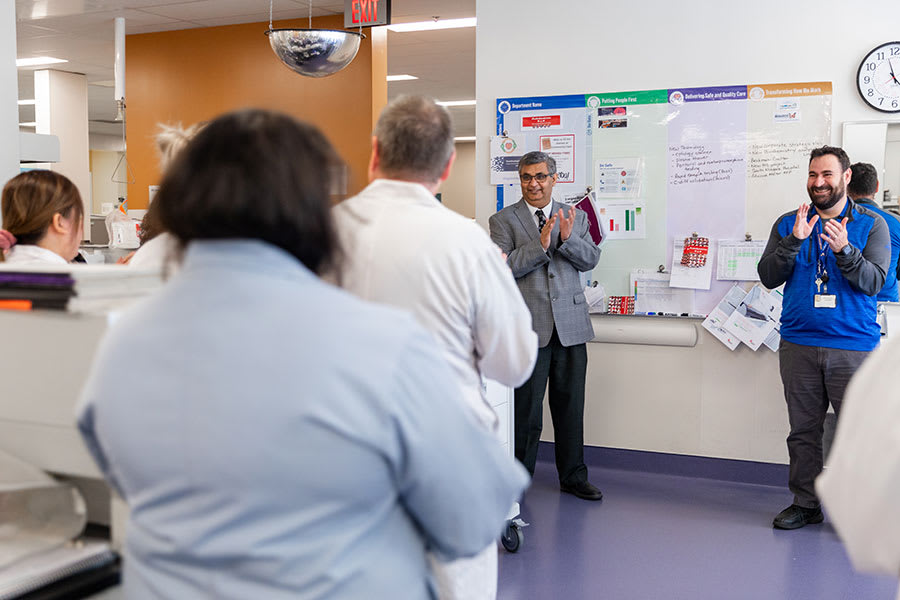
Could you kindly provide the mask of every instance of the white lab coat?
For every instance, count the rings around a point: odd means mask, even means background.
[[[13,264],[19,266],[48,265],[65,265],[69,263],[64,258],[52,251],[35,245],[31,245],[17,244],[12,247],[5,256],[5,264]]]
[[[817,491],[828,515],[845,544],[854,567],[860,571],[895,575],[900,574],[900,512],[896,509],[900,498],[900,391],[894,378],[900,359],[900,339],[893,339],[872,353],[853,378],[845,396],[828,466],[816,482]]]
[[[335,207],[334,213],[344,253],[340,285],[360,298],[403,308],[412,312],[420,323],[433,334],[464,390],[464,400],[482,423],[496,431],[496,417],[484,394],[482,376],[512,387],[520,385],[530,376],[536,360],[537,338],[531,326],[531,316],[499,249],[476,223],[446,208],[422,184],[378,178],[360,193]]]
[[[128,265],[133,268],[145,268],[165,271],[169,275],[173,275],[179,269],[179,264],[176,258],[178,251],[178,241],[171,233],[163,232],[144,244],[135,252]]]

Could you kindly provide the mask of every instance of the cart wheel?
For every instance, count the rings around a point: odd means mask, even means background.
[[[509,553],[516,553],[524,542],[524,533],[521,527],[512,521],[510,519],[507,523],[505,531],[501,536],[501,542],[503,546]]]

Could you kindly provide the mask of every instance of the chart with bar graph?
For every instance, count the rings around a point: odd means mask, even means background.
[[[646,238],[644,207],[642,202],[626,201],[608,201],[598,202],[598,219],[602,221],[604,227],[607,231],[608,239],[642,239]]]

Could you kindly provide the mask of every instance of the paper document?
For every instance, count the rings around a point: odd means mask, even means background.
[[[753,241],[719,240],[718,245],[716,279],[722,280],[759,281],[757,266],[766,245],[766,241]]]
[[[685,242],[691,237],[676,236],[673,242],[673,253],[670,285],[674,287],[710,290],[712,271],[712,261],[708,259],[708,254],[700,252],[700,247]],[[689,252],[686,256],[685,254],[686,247]]]
[[[589,313],[606,313],[607,311],[605,291],[602,285],[596,284],[598,285],[585,287],[584,290],[585,297],[589,308]]]
[[[740,344],[741,340],[735,335],[725,328],[725,323],[743,299],[746,293],[743,289],[736,285],[734,285],[707,317],[703,322],[702,326],[732,351]]]
[[[635,300],[635,314],[686,315],[694,313],[694,293],[693,289],[675,288],[670,287],[670,274],[637,269],[632,271],[630,275],[630,289],[634,292]]]
[[[512,135],[508,136],[492,136],[490,142],[490,162],[491,185],[519,184],[518,169],[518,163],[521,157],[526,153],[525,144],[525,137],[521,135]]]
[[[782,296],[779,290],[768,292],[762,286],[757,284],[746,293],[738,286],[734,286],[711,313],[703,325],[711,333],[732,350],[737,346],[736,340],[744,343],[753,350],[757,350],[761,345],[765,345],[773,351],[777,350],[780,339],[780,318],[782,306]]]
[[[643,202],[639,200],[635,201],[623,199],[620,200],[612,200],[598,201],[597,205],[598,219],[603,225],[607,232],[608,239],[646,239],[645,211]]]

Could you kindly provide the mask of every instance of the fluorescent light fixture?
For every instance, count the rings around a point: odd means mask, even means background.
[[[401,74],[397,75],[387,75],[386,80],[390,82],[393,81],[402,81],[417,80],[418,77],[407,74]]]
[[[439,105],[447,107],[472,106],[476,105],[476,100],[471,100],[445,101],[434,101]]]
[[[19,123],[19,126],[22,127],[36,127],[37,123],[35,122],[22,122],[24,123]]]
[[[19,106],[28,105],[35,105],[37,100],[33,99],[26,99],[24,100],[18,100],[17,103]]]
[[[456,28],[475,27],[477,18],[473,17],[471,18],[437,20],[407,23],[400,23],[389,25],[386,27],[393,32],[408,32]]]
[[[456,142],[465,142],[476,141],[476,136],[461,136],[459,137],[455,137],[454,140]]]
[[[35,66],[49,64],[65,63],[69,60],[45,56],[40,57],[17,59],[16,64],[17,67]]]

